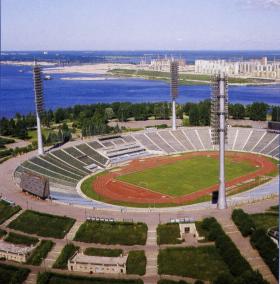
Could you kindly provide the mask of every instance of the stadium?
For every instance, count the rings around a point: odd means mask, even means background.
[[[35,156],[21,164],[15,171],[15,178],[18,184],[21,185],[23,173],[31,173],[48,178],[50,185],[50,196],[53,201],[58,200],[68,203],[70,201],[79,203],[80,199],[84,199],[84,202],[91,199],[100,207],[103,203],[107,203],[131,207],[175,206],[210,200],[211,193],[217,189],[218,172],[217,153],[211,142],[211,133],[209,127],[183,127],[173,131],[169,129],[160,130],[148,128],[144,131],[112,136],[102,136],[92,140],[68,144],[61,148],[53,150],[44,155]],[[227,152],[226,156],[227,190],[230,195],[253,188],[272,179],[273,175],[277,175],[277,161],[279,150],[279,134],[265,130],[257,129],[231,127],[228,131],[228,142],[226,148]]]
[[[136,284],[235,283],[277,283],[279,268],[278,243],[278,195],[279,131],[270,128],[226,127],[226,120],[228,115],[227,92],[227,80],[222,74],[213,78],[211,105],[211,127],[176,127],[176,110],[175,101],[177,93],[176,63],[172,61],[174,69],[171,73],[172,113],[172,128],[161,129],[148,127],[140,131],[103,135],[68,141],[44,149],[41,130],[42,96],[42,83],[38,66],[34,67],[38,151],[32,151],[9,159],[0,164],[1,175],[0,224],[0,282],[10,283],[17,277],[16,283],[36,283],[41,284],[72,283]],[[21,266],[14,266],[12,262],[18,262]],[[61,273],[67,269],[67,274]]]

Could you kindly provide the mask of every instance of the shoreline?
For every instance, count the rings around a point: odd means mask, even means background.
[[[72,81],[90,81],[113,80],[120,79],[138,78],[146,80],[155,80],[160,81],[167,82],[169,78],[167,77],[141,75],[137,74],[114,74],[111,70],[118,69],[128,70],[135,71],[144,71],[136,67],[138,66],[133,64],[117,63],[100,63],[86,64],[66,66],[54,66],[57,64],[43,61],[39,61],[38,64],[42,66],[42,74],[70,74],[99,75],[104,75],[101,77],[63,77],[59,80]],[[271,82],[259,82],[237,83],[229,83],[229,86],[267,86],[280,85],[280,80],[276,80]],[[22,66],[33,66],[35,62],[31,61],[1,61],[1,64],[5,65]],[[187,79],[185,84],[183,81],[180,85],[184,85],[188,86],[188,81],[190,85],[208,85],[212,83],[207,80]],[[261,80],[266,81],[262,78],[255,78]]]

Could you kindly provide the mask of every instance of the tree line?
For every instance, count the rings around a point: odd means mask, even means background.
[[[77,128],[81,129],[82,135],[87,136],[116,132],[120,132],[118,126],[114,128],[108,126],[108,121],[112,119],[116,119],[121,122],[127,121],[131,118],[138,120],[146,120],[151,117],[158,119],[169,119],[171,115],[171,104],[166,102],[156,103],[142,103],[116,102],[109,104],[76,105],[72,107],[62,108],[58,108],[55,110],[48,110],[43,113],[41,119],[43,126],[49,127],[53,124],[60,124],[66,121],[71,122],[73,129]],[[255,102],[246,106],[238,103],[234,104],[229,104],[229,116],[234,119],[242,119],[247,118],[257,121],[266,121],[268,113],[271,113],[272,121],[280,121],[280,106],[273,106],[260,102]],[[198,103],[194,103],[178,104],[176,110],[177,118],[183,119],[186,114],[188,117],[188,125],[193,126],[205,126],[210,125],[211,109],[211,104],[210,100],[205,100]],[[9,119],[3,117],[0,121],[0,135],[17,137],[21,139],[28,139],[28,130],[36,127],[36,116],[31,113],[27,115],[16,114],[15,118]],[[58,133],[52,133],[50,137],[45,137],[46,142],[60,141],[66,138],[69,139],[70,135],[70,131],[67,124],[63,124]]]

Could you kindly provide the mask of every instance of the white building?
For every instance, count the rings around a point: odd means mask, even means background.
[[[85,255],[85,254],[77,252],[73,257],[68,260],[68,270],[73,271],[84,272],[92,274],[98,273],[119,274],[126,274],[126,264],[128,256],[127,255],[123,255],[116,257],[94,256]]]
[[[195,73],[211,75],[216,74],[221,70],[224,70],[228,75],[233,76],[239,76],[239,75],[252,77],[256,77],[270,79],[280,79],[280,61],[274,61],[268,62],[267,57],[264,57],[260,59],[255,59],[247,61],[237,61],[215,60],[195,60]]]
[[[0,259],[3,259],[16,262],[25,263],[35,248],[35,246],[29,246],[17,245],[7,242],[0,240]]]

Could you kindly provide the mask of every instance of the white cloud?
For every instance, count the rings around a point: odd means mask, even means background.
[[[262,6],[267,8],[276,7],[280,7],[280,0],[247,0],[245,1],[247,5],[252,7],[257,6]]]

